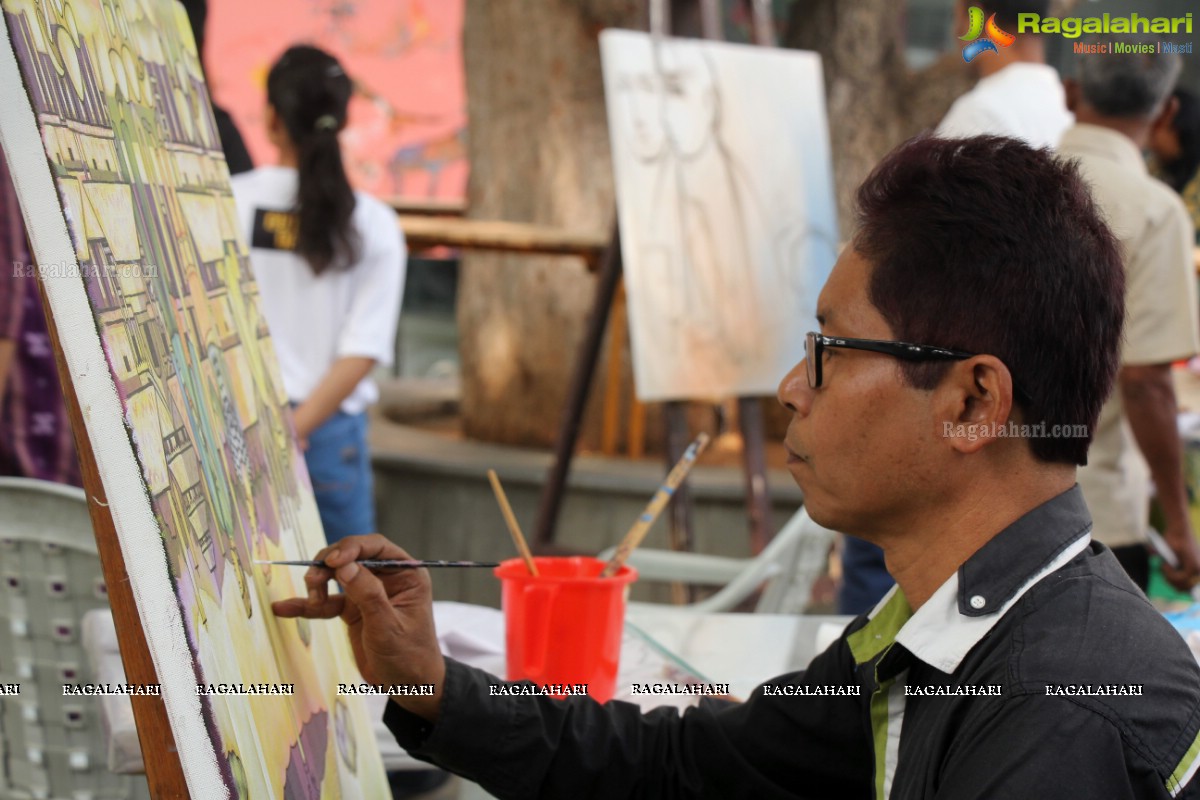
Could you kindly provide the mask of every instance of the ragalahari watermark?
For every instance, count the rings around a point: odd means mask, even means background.
[[[943,422],[943,438],[964,438],[972,442],[982,439],[999,438],[1086,438],[1090,435],[1089,426],[1082,424],[1064,424],[1047,425],[1045,421],[1029,424],[1019,424],[1011,420],[1004,423],[959,423]]]
[[[130,263],[103,265],[91,263],[80,264],[75,262],[53,262],[34,264],[16,261],[12,262],[12,278],[27,278],[40,277],[44,280],[67,278],[97,278],[103,276],[118,278],[141,279],[158,277],[158,267],[154,264]]]

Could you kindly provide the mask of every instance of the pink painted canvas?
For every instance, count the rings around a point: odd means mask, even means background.
[[[263,128],[266,75],[271,65],[289,45],[304,42],[326,49],[340,60],[357,84],[348,125],[341,138],[351,180],[356,187],[381,198],[461,200],[465,194],[467,171],[464,142],[466,118],[461,46],[464,0],[210,0],[205,50],[206,69],[215,101],[233,115],[256,165],[271,164],[275,156]]]

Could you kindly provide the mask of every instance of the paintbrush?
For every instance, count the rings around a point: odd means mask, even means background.
[[[489,469],[487,473],[511,536],[531,575],[539,578],[539,574],[531,553],[496,473],[493,469]]]
[[[382,571],[412,568],[444,568],[458,567],[462,568],[495,567],[500,565],[496,562],[429,560],[373,560],[367,559],[354,562],[371,571]],[[320,560],[256,560],[256,564],[286,566],[319,567],[333,569]]]
[[[616,574],[634,549],[639,545],[662,510],[667,504],[694,464],[698,456],[708,444],[709,438],[707,434],[701,433],[689,446],[670,472],[645,509],[620,543],[616,551],[600,573],[600,577],[610,577]]]

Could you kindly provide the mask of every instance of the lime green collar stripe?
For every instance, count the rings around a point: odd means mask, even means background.
[[[869,620],[865,626],[847,637],[847,642],[857,665],[869,662],[893,643],[899,630],[911,617],[913,613],[902,590],[897,586],[887,603]]]
[[[885,798],[884,789],[886,777],[886,749],[888,729],[889,704],[888,692],[884,690],[875,693],[870,700],[870,714],[875,760],[875,798]]]
[[[1177,796],[1193,777],[1200,766],[1200,732],[1198,732],[1190,747],[1173,772],[1166,781],[1166,788],[1172,797]]]

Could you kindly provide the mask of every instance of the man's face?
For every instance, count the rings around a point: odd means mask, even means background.
[[[897,360],[884,354],[838,348],[825,348],[822,387],[809,389],[805,361],[793,368],[779,385],[778,400],[793,413],[785,440],[789,470],[805,494],[805,504],[814,520],[833,529],[867,536],[881,524],[905,518],[907,512],[928,505],[945,487],[948,478],[937,459],[947,451],[937,435],[940,429],[931,405],[932,394],[906,385]],[[867,297],[871,265],[850,246],[843,251],[818,299],[818,318],[825,335],[890,340],[896,336]]]

